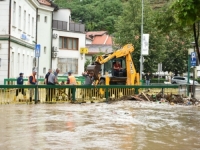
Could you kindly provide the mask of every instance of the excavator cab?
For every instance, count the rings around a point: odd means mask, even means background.
[[[100,81],[99,84],[105,84],[105,76],[108,75],[110,79],[110,83],[111,85],[122,84],[126,84],[127,73],[126,70],[126,63],[124,58],[122,57],[123,58],[113,59],[112,59],[105,63],[101,65],[97,62],[92,63],[94,64],[88,65],[87,69],[88,73],[92,73],[94,75],[94,79]],[[116,63],[117,61],[120,64],[121,68],[119,71],[114,70],[114,66]]]
[[[101,69],[102,69],[101,75],[104,76],[102,75],[106,75],[106,73],[110,74],[108,75],[112,77],[112,76],[115,77],[113,76],[118,77],[124,77],[128,76],[126,74],[126,67],[125,60],[123,59],[113,59],[107,62],[108,63],[103,64]],[[116,71],[115,71],[114,67],[116,63],[117,62],[120,64],[121,68],[120,70]]]

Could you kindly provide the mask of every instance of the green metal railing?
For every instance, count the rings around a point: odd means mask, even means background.
[[[150,89],[155,93],[157,93],[161,92],[164,94],[171,93],[178,94],[179,92],[179,86],[177,85],[150,85],[152,86],[141,85],[137,86],[137,85],[133,86],[127,85],[101,85],[95,86],[89,85],[0,85],[0,103],[12,103],[17,101],[15,100],[14,99],[16,90],[24,88],[26,95],[20,99],[25,99],[26,102],[30,102],[29,101],[30,94],[29,93],[31,89],[34,89],[34,102],[37,103],[39,99],[41,103],[42,102],[74,102],[78,101],[81,102],[86,101],[97,100],[100,102],[107,102],[111,99],[117,100],[119,99],[123,99],[124,97],[134,95],[144,91]]]

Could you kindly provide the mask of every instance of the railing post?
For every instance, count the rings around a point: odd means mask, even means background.
[[[135,94],[139,94],[138,88],[135,88]]]
[[[105,94],[106,98],[106,102],[108,102],[109,98],[108,91],[108,87],[106,86],[105,92],[106,90]]]
[[[37,104],[38,98],[38,85],[36,85],[35,88],[35,104]]]
[[[72,99],[74,103],[76,99],[75,95],[76,91],[76,86],[73,85],[72,92]]]

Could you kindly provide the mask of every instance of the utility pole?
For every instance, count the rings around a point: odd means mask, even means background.
[[[142,80],[142,76],[143,66],[143,57],[142,53],[143,47],[143,0],[142,1],[142,10],[141,23],[141,46],[140,59],[140,82]]]

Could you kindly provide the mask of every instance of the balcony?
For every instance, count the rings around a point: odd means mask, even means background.
[[[63,21],[53,20],[53,29],[62,30],[63,31],[67,31],[67,25],[68,23]]]
[[[68,31],[75,32],[85,33],[85,25],[80,23],[69,23],[69,30],[67,29],[68,23],[68,22],[56,20],[53,20],[53,29],[64,31]]]
[[[85,25],[80,23],[69,23],[69,30],[73,32],[78,32],[85,33]]]

